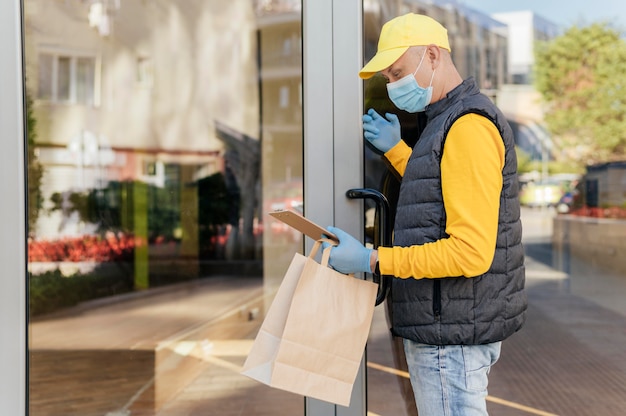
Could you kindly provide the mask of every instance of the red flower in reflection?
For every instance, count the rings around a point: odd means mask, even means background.
[[[101,262],[127,260],[131,259],[135,248],[138,244],[137,240],[134,236],[121,233],[116,234],[109,231],[104,238],[97,236],[88,235],[74,238],[65,238],[54,240],[29,240],[28,245],[28,262],[58,262],[62,261],[73,262],[93,261]]]
[[[584,207],[576,208],[569,212],[570,215],[578,216],[582,217],[601,218],[626,219],[626,208],[616,206],[603,208],[601,207],[596,207],[582,206]]]

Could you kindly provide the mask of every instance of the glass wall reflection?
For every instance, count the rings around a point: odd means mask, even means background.
[[[66,1],[24,0],[25,59],[29,136],[29,409],[31,415],[179,415],[192,409],[202,414],[278,414],[274,402],[292,415],[302,412],[302,397],[266,388],[237,374],[266,310],[294,252],[302,249],[302,237],[265,216],[273,208],[302,208],[302,117],[300,1],[202,0],[72,0]]]

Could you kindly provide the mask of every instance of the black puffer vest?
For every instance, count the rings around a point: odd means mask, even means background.
[[[500,197],[499,223],[495,255],[490,269],[483,275],[471,278],[455,277],[432,279],[392,279],[391,293],[392,331],[395,335],[422,343],[435,345],[484,344],[503,340],[521,328],[524,322],[527,301],[524,289],[525,274],[517,174],[517,165],[513,134],[505,118],[489,98],[481,94],[473,79],[469,78],[453,90],[443,99],[429,106],[426,111],[428,123],[413,151],[405,171],[400,189],[394,229],[394,246],[420,245],[445,238],[446,214],[442,196],[440,163],[447,134],[453,123],[460,117],[469,113],[477,113],[490,119],[499,130],[505,144],[505,165],[503,171],[503,186]]]

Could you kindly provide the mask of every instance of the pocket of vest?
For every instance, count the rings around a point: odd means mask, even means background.
[[[437,279],[436,278],[433,282],[433,313],[436,321],[440,319],[441,309],[441,282]]]

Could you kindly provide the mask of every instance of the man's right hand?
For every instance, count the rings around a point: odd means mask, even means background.
[[[390,113],[386,113],[384,118],[373,109],[369,109],[367,113],[362,116],[363,122],[364,137],[377,149],[383,153],[387,152],[397,144],[401,139],[401,133],[399,119],[395,114]]]

